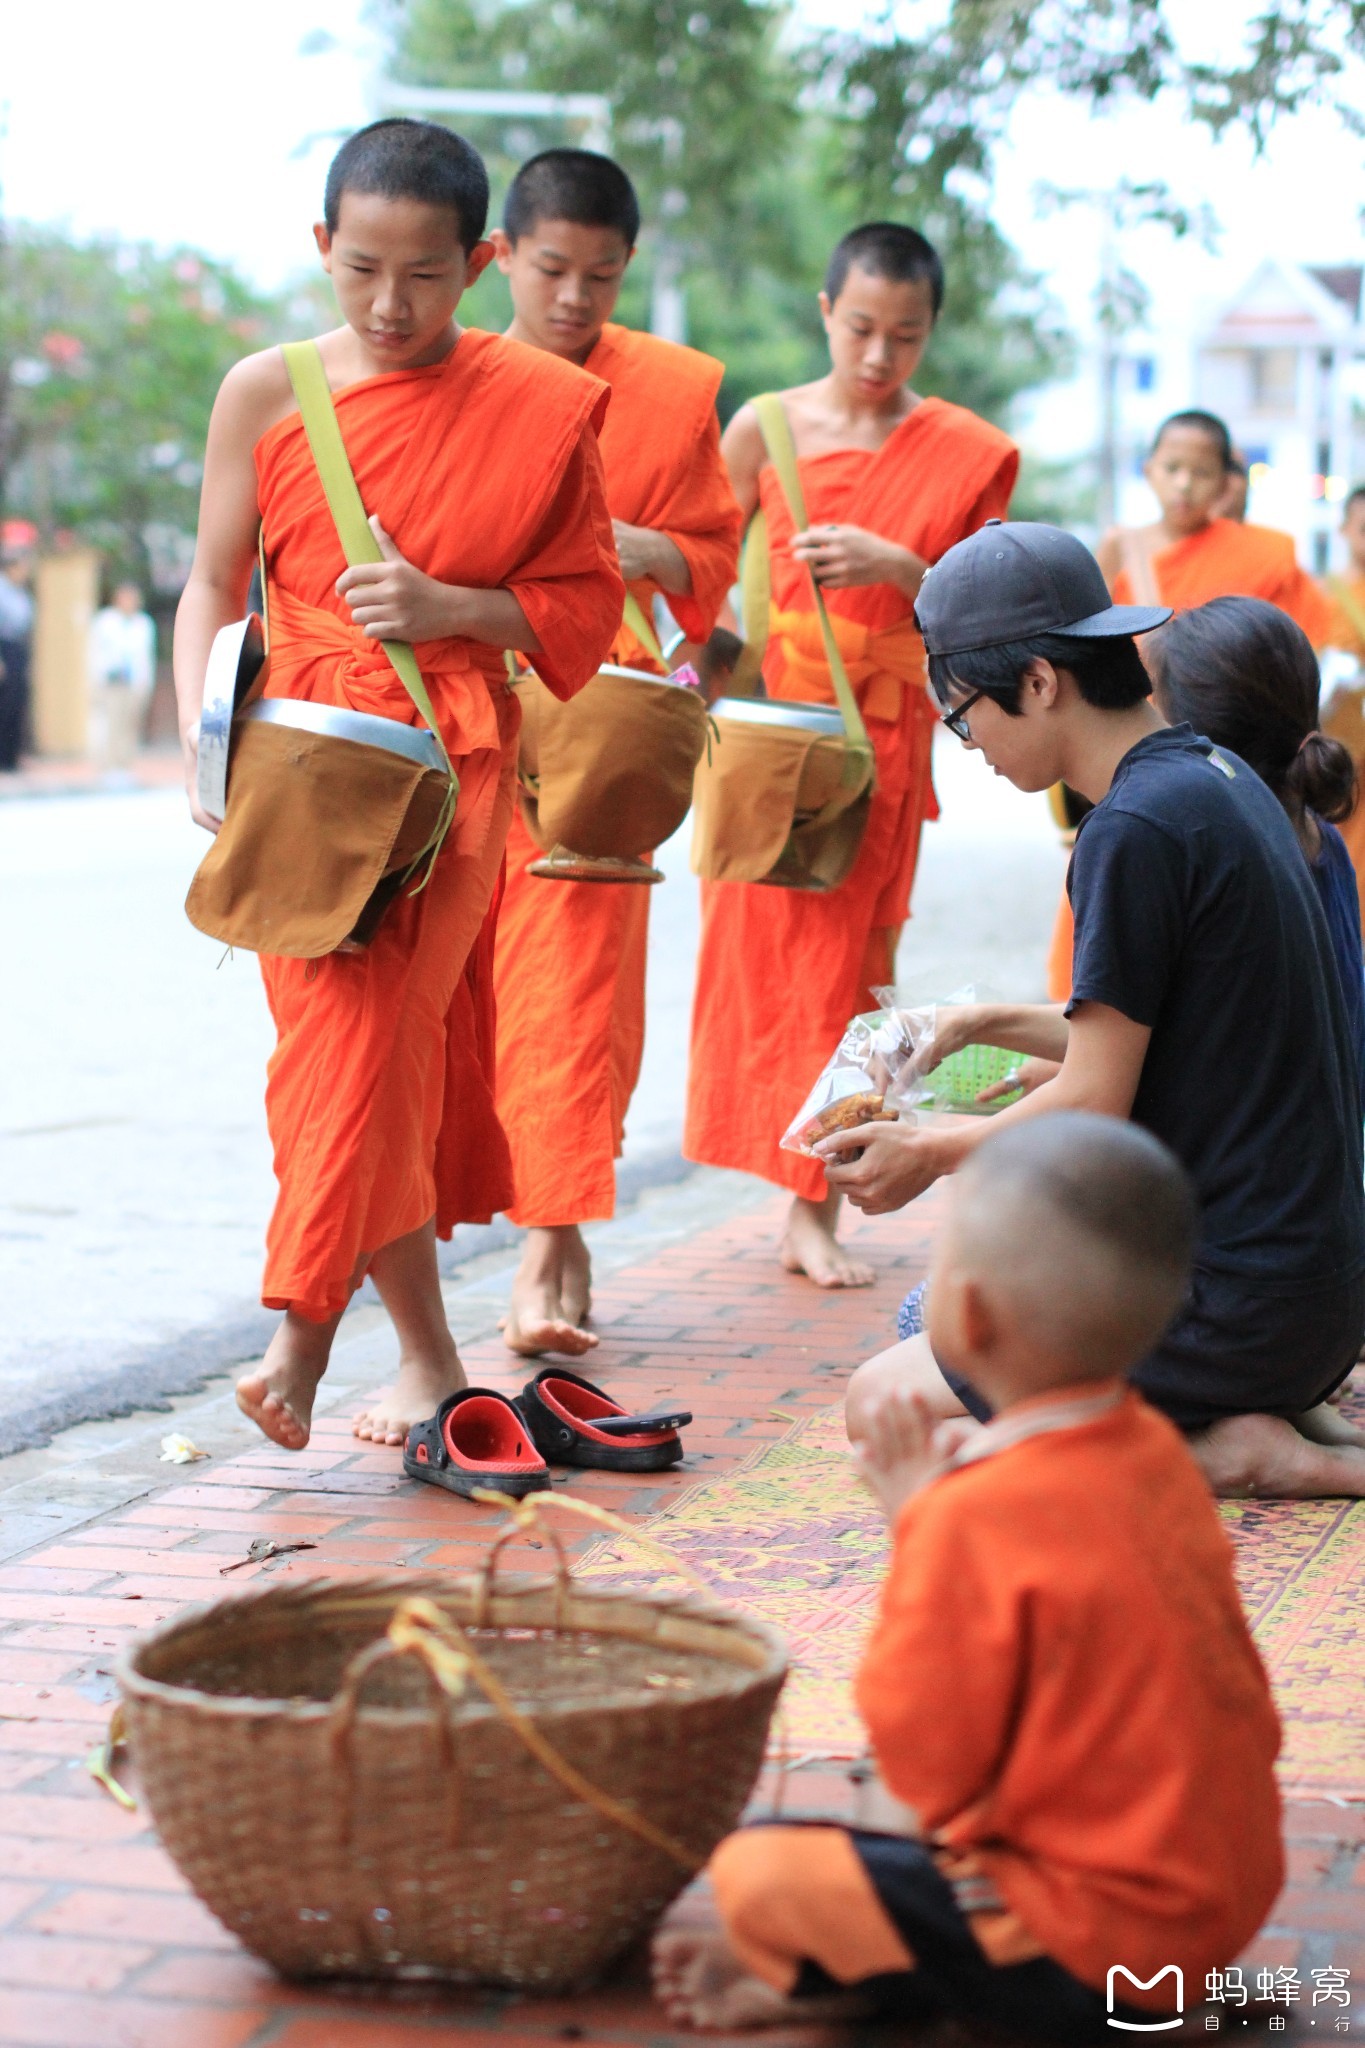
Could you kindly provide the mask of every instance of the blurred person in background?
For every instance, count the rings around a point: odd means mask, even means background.
[[[1169,416],[1158,429],[1142,472],[1157,501],[1159,517],[1147,526],[1112,528],[1096,552],[1115,604],[1166,604],[1180,613],[1224,596],[1260,597],[1290,616],[1319,650],[1328,638],[1330,607],[1319,586],[1298,562],[1292,535],[1244,521],[1247,477],[1224,420],[1209,412],[1192,408]],[[1071,993],[1073,927],[1069,900],[1063,891],[1047,962],[1048,999],[1063,1003]],[[1073,831],[1085,809],[1066,793],[1066,826]]]
[[[1234,448],[1228,470],[1226,487],[1215,507],[1215,516],[1240,524],[1246,523],[1249,491],[1249,472],[1247,460],[1240,450]]]
[[[121,581],[114,589],[112,602],[94,615],[90,641],[91,721],[91,755],[103,776],[129,780],[132,761],[138,748],[155,680],[156,642],[154,622],[144,609],[142,591],[133,581]]]
[[[0,564],[0,772],[16,771],[24,743],[30,684],[30,656],[35,604],[30,591],[31,563],[27,555],[15,554]]]
[[[1348,556],[1346,572],[1324,578],[1324,587],[1333,607],[1323,659],[1323,729],[1346,746],[1354,761],[1358,778],[1365,767],[1365,485],[1357,485],[1346,498],[1341,529]],[[1359,806],[1341,829],[1363,896],[1365,892],[1365,807]]]

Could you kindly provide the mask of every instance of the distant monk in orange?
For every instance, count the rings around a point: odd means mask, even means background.
[[[949,547],[1007,509],[1018,466],[1018,451],[1002,431],[941,398],[921,398],[909,387],[931,338],[943,295],[942,263],[925,237],[902,225],[875,222],[852,231],[834,250],[820,302],[832,361],[829,375],[781,394],[796,448],[809,525],[797,534],[753,408],[742,407],[727,427],[722,446],[745,518],[764,508],[772,558],[770,638],[763,671],[769,696],[834,703],[810,578],[821,586],[876,755],[876,793],[855,868],[841,885],[823,894],[751,883],[719,882],[703,886],[703,927],[693,1022],[685,1154],[697,1162],[749,1171],[788,1188],[794,1194],[781,1245],[782,1263],[827,1287],[869,1284],[874,1275],[836,1241],[837,1204],[817,1163],[779,1149],[779,1139],[852,1016],[871,1006],[870,988],[893,980],[897,939],[909,909],[922,824],[937,814],[930,770],[937,715],[926,693],[924,651],[911,614],[924,573]]]
[[[1349,556],[1346,574],[1326,577],[1325,585],[1333,610],[1327,634],[1327,646],[1348,656],[1356,663],[1357,674],[1331,695],[1324,689],[1324,728],[1347,744],[1355,759],[1358,779],[1365,769],[1365,647],[1365,486],[1358,486],[1349,493],[1344,505],[1342,532]],[[1339,828],[1346,842],[1363,896],[1365,892],[1365,804],[1361,804]]]
[[[524,1354],[581,1354],[598,1341],[585,1327],[590,1305],[590,1262],[580,1225],[615,1212],[615,1165],[643,1053],[649,886],[541,879],[527,871],[542,854],[518,813],[513,822],[496,940],[497,1108],[511,1146],[516,1200],[509,1215],[529,1229],[503,1333],[510,1348]],[[612,387],[600,444],[622,573],[647,622],[659,592],[692,646],[707,640],[736,572],[741,518],[722,459],[715,402],[724,366],[697,351],[610,322],[639,231],[639,204],[629,178],[611,159],[584,150],[554,149],[524,164],[508,189],[503,228],[492,237],[514,301],[510,337],[585,368]],[[663,674],[658,646],[646,647],[624,622],[608,659],[619,665]]]
[[[267,1108],[280,1196],[269,1229],[263,1301],[285,1313],[261,1367],[240,1379],[238,1403],[276,1443],[301,1449],[342,1310],[368,1271],[390,1311],[401,1343],[398,1379],[389,1397],[355,1420],[357,1435],[395,1445],[465,1379],[442,1305],[434,1243],[461,1220],[487,1220],[511,1199],[509,1158],[492,1106],[490,961],[477,953],[513,810],[518,712],[505,683],[504,648],[525,650],[557,695],[569,697],[595,673],[617,630],[623,602],[596,440],[607,389],[577,368],[455,322],[456,304],[494,255],[483,237],[489,189],[481,158],[461,137],[432,124],[386,119],[350,137],[331,165],[316,239],[345,323],[318,341],[351,466],[385,560],[347,569],[279,350],[248,357],[226,377],[210,426],[196,560],[177,618],[176,671],[192,803],[197,726],[207,657],[216,631],[243,613],[259,527],[264,529],[272,642],[271,694],[343,705],[413,724],[416,714],[379,642],[412,642],[460,785],[455,821],[422,892],[397,898],[368,948],[309,961],[263,956],[261,966],[279,1040],[268,1069]]]
[[[1256,596],[1276,605],[1298,621],[1318,649],[1324,644],[1332,610],[1319,587],[1297,561],[1291,535],[1235,517],[1236,456],[1226,424],[1217,416],[1198,409],[1173,414],[1158,430],[1143,472],[1157,499],[1161,516],[1149,526],[1112,529],[1096,551],[1115,603],[1160,603],[1185,611],[1221,596]],[[1069,901],[1063,891],[1048,961],[1048,994],[1053,1001],[1065,1001],[1071,993],[1072,922]],[[1218,510],[1233,504],[1234,517]]]

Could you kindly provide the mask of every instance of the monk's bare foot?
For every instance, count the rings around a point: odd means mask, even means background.
[[[1365,1445],[1314,1442],[1286,1419],[1263,1414],[1250,1414],[1228,1418],[1190,1436],[1188,1443],[1214,1494],[1228,1498],[1306,1499],[1315,1498],[1365,1498]]]
[[[561,1289],[561,1303],[566,1318],[579,1330],[585,1329],[591,1315],[592,1295],[591,1255],[579,1229],[575,1226],[564,1238]]]
[[[277,1330],[259,1368],[244,1374],[237,1383],[236,1398],[239,1408],[274,1442],[289,1450],[303,1450],[310,1440],[311,1420],[317,1388],[325,1371],[338,1317],[324,1324],[310,1323],[290,1310]]]
[[[782,1264],[790,1272],[803,1273],[823,1288],[863,1287],[874,1283],[877,1274],[869,1264],[854,1257],[837,1240],[835,1231],[840,1199],[836,1194],[817,1204],[800,1197],[793,1198],[779,1252]]]
[[[839,1993],[827,1998],[790,1999],[747,1971],[718,1931],[679,1929],[657,1933],[651,1948],[651,1970],[654,1995],[672,2021],[703,2031],[719,2032],[851,2018],[865,2006],[856,1993]]]
[[[354,1417],[352,1427],[354,1436],[376,1444],[403,1446],[413,1424],[430,1419],[446,1397],[468,1385],[467,1377],[452,1341],[447,1354],[435,1359],[402,1358],[394,1384]]]
[[[531,1358],[548,1352],[578,1358],[599,1344],[597,1336],[582,1326],[590,1301],[590,1268],[587,1250],[576,1225],[529,1229],[514,1283],[508,1315],[499,1323],[508,1349]]]
[[[1330,1401],[1324,1401],[1313,1408],[1294,1417],[1293,1425],[1300,1434],[1315,1444],[1350,1447],[1365,1450],[1365,1432],[1342,1416]]]

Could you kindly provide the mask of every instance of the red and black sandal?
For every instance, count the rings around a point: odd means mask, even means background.
[[[690,1412],[674,1408],[633,1415],[588,1380],[562,1368],[550,1366],[529,1382],[516,1402],[537,1449],[549,1463],[631,1472],[664,1470],[680,1461],[684,1451],[678,1431],[693,1419]]]
[[[517,1497],[550,1487],[550,1474],[517,1405],[499,1392],[469,1387],[446,1398],[431,1419],[411,1427],[404,1448],[403,1463],[405,1474],[469,1498],[481,1487]]]

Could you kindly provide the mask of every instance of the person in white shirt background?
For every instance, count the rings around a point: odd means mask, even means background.
[[[136,584],[126,580],[115,587],[111,604],[96,612],[90,634],[91,714],[91,754],[96,766],[106,777],[127,778],[139,743],[155,680],[156,640],[154,622],[143,608],[142,592]]]

